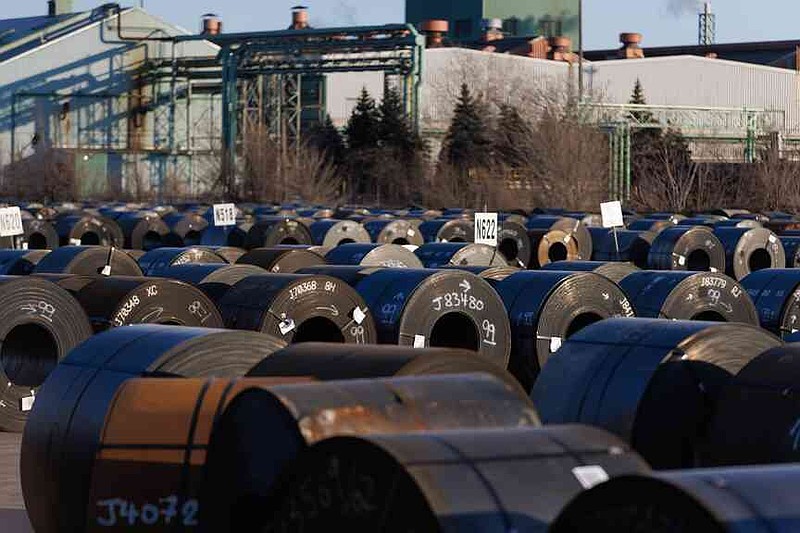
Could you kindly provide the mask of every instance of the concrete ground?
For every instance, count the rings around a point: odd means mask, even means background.
[[[31,533],[32,529],[26,515],[21,491],[19,469],[19,463],[21,434],[0,433],[0,530],[4,533]]]

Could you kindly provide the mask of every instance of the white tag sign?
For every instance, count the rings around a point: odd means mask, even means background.
[[[214,226],[230,226],[236,224],[236,209],[235,204],[231,203],[226,204],[216,204],[213,206],[214,218]]]
[[[20,411],[24,412],[28,412],[32,410],[35,400],[35,396],[32,394],[31,396],[20,398]]]
[[[355,322],[359,325],[363,322],[366,317],[367,316],[365,312],[361,310],[361,308],[357,306],[353,311],[352,315]]]
[[[584,489],[589,489],[610,479],[606,471],[600,465],[590,465],[588,466],[580,466],[572,469],[573,474]]]
[[[0,237],[4,237],[20,235],[24,233],[20,211],[19,207],[15,207],[0,208]]]
[[[601,211],[602,223],[604,228],[623,227],[624,225],[624,221],[621,204],[620,200],[611,202],[601,203]]]
[[[426,346],[426,337],[422,335],[416,335],[414,336],[413,343],[413,348],[425,348]]]
[[[475,237],[474,242],[478,244],[485,244],[494,247],[498,244],[498,213],[475,213],[474,229]]]

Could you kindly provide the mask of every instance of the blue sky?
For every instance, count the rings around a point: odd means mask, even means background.
[[[616,47],[619,32],[640,31],[645,35],[644,45],[695,44],[697,39],[697,18],[695,12],[695,0],[584,0],[586,45],[591,49]],[[226,31],[244,31],[282,28],[288,25],[290,7],[302,0],[143,0],[146,9],[170,21],[192,30],[197,29],[202,13],[215,12],[222,16]],[[800,39],[800,29],[796,23],[800,18],[800,0],[714,0],[712,4],[717,16],[717,42],[792,39]],[[303,0],[310,7],[312,24],[322,26],[402,22],[404,18],[404,0]],[[4,0],[0,16],[8,18],[43,14],[46,10],[46,0],[29,0],[22,2]],[[104,0],[74,0],[76,9],[89,9],[101,4]]]

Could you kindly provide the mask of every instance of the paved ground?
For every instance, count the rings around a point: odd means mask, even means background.
[[[27,533],[32,531],[25,513],[23,500],[21,492],[19,472],[19,454],[21,435],[16,434],[0,433],[0,530],[4,533]]]

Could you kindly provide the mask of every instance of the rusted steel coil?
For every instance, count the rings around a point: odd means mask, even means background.
[[[528,220],[527,227],[529,230],[536,229],[546,229],[551,231],[555,230],[562,231],[576,241],[578,250],[578,256],[574,259],[581,260],[590,260],[592,257],[592,249],[593,247],[591,235],[580,219],[568,217],[559,216],[539,215]]]
[[[560,230],[542,229],[530,229],[528,233],[531,243],[532,250],[531,258],[527,267],[531,269],[538,269],[550,263],[560,261],[573,261],[581,259],[581,255],[578,247],[578,243],[573,236]]]

